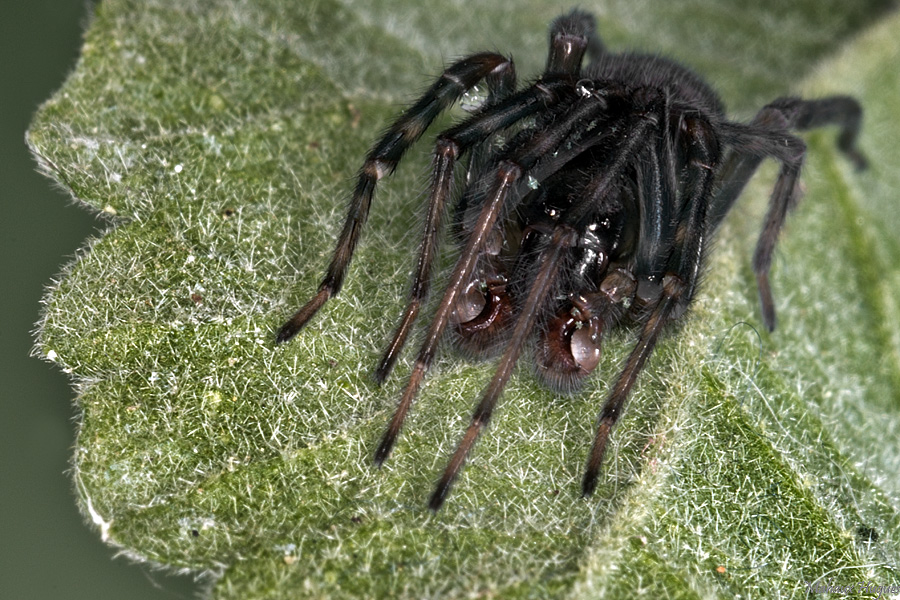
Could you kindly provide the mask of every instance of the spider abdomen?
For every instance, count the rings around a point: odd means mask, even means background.
[[[658,55],[626,52],[617,54],[607,53],[585,67],[582,72],[582,77],[602,81],[615,81],[632,88],[643,87],[657,89],[667,94],[674,103],[694,107],[708,115],[723,116],[725,111],[724,105],[715,90],[701,77],[691,69],[671,59]]]

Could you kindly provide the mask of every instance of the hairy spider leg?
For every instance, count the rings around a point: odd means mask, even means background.
[[[805,157],[806,147],[802,140],[790,134],[789,129],[804,130],[832,124],[840,125],[841,129],[837,146],[859,170],[867,167],[867,160],[857,148],[856,143],[861,123],[862,110],[857,101],[847,96],[836,96],[816,100],[804,100],[790,97],[778,99],[763,108],[748,126],[736,124],[723,124],[724,141],[735,148],[726,162],[721,179],[721,188],[711,207],[711,226],[716,227],[728,212],[764,158],[773,157],[782,163],[754,255],[753,264],[757,280],[764,324],[770,332],[776,327],[776,316],[769,278],[772,257],[779,233],[783,227],[788,213],[799,199],[798,177]]]
[[[516,97],[520,105],[509,104],[499,107],[498,103],[515,91],[516,81],[515,70],[511,68],[489,75],[486,79],[489,90],[489,96],[484,108],[498,107],[494,110],[486,110],[439,136],[434,151],[429,199],[416,269],[412,282],[407,306],[374,374],[375,381],[380,384],[387,378],[398,359],[420,310],[421,304],[426,300],[430,290],[431,275],[447,201],[450,197],[456,159],[470,148],[470,169],[481,162],[481,156],[471,154],[483,150],[484,142],[497,132],[526,116],[538,111],[541,105],[532,97],[541,94],[532,87],[526,97],[521,94]]]
[[[331,297],[339,292],[367,217],[377,181],[385,175],[393,172],[406,150],[418,140],[436,116],[456,102],[466,92],[491,73],[514,68],[511,60],[497,53],[479,53],[460,60],[448,67],[429,89],[393,123],[375,146],[370,150],[358,175],[358,181],[350,202],[345,223],[338,239],[331,262],[316,294],[283,325],[276,336],[276,343],[286,342],[296,335],[324,304]]]
[[[487,96],[483,104],[476,112],[483,112],[496,105],[516,92],[517,84],[517,75],[515,69],[503,71],[499,74],[493,73],[484,79],[487,86]],[[471,147],[468,153],[469,159],[465,175],[465,181],[468,185],[479,173],[490,153],[491,144],[500,131]]]
[[[548,246],[542,251],[539,259],[540,267],[535,277],[524,305],[514,327],[510,340],[493,376],[472,416],[470,424],[429,499],[429,508],[433,511],[439,510],[447,496],[470,451],[481,432],[487,425],[499,398],[511,375],[525,341],[533,332],[534,323],[556,280],[565,251],[577,242],[577,232],[567,225],[558,225],[553,229]]]
[[[477,220],[468,236],[467,242],[458,259],[419,352],[407,384],[374,456],[375,463],[380,466],[391,452],[406,416],[437,350],[438,344],[454,310],[459,293],[468,284],[484,243],[503,208],[510,191],[524,174],[529,173],[541,158],[550,154],[563,143],[583,120],[599,114],[607,108],[604,101],[591,97],[577,99],[575,106],[547,128],[532,135],[518,146],[509,148],[494,170],[484,174],[484,178],[495,177]],[[551,88],[549,82],[537,82],[532,89],[543,91],[546,104],[558,104],[563,97],[560,93],[572,88],[565,80],[556,80],[562,85]],[[515,96],[500,105],[515,104]]]
[[[670,126],[670,97],[665,93],[659,113],[660,120],[655,144],[647,148],[636,165],[638,171],[640,223],[639,237],[640,241],[636,254],[634,271],[646,278],[655,281],[662,276],[664,265],[660,263],[659,256],[663,255],[663,249],[671,246],[674,234],[675,220],[672,211],[676,209],[675,203],[667,200],[676,198],[677,180],[672,136]]]
[[[553,75],[569,75],[573,77],[579,75],[585,52],[589,53],[593,58],[602,53],[603,47],[595,32],[595,18],[589,13],[575,9],[566,15],[562,15],[552,22],[550,28],[548,60],[541,79],[548,79]],[[466,183],[471,184],[485,166],[484,160],[490,153],[488,149],[489,138],[471,149],[469,153],[470,160],[466,175]],[[510,87],[508,80],[491,87],[496,78],[487,77],[490,93],[484,106],[488,107],[507,97],[515,91],[515,80]]]
[[[429,293],[432,268],[447,198],[451,196],[450,188],[453,179],[454,161],[468,149],[459,133],[472,127],[472,119],[441,135],[437,142],[433,161],[431,191],[416,271],[412,283],[407,306],[374,374],[375,380],[380,384],[387,378],[397,361],[420,310]],[[538,110],[540,105],[530,104],[517,114],[517,105],[538,94],[533,86],[501,105],[515,89],[515,69],[507,69],[501,77],[488,76],[486,80],[490,93],[483,112],[487,116],[480,131],[473,131],[477,139],[472,139],[467,182],[482,167],[484,143],[492,135]],[[584,53],[590,46],[596,50],[595,25],[593,16],[582,11],[574,10],[568,14],[557,18],[551,25],[548,59],[544,77],[548,79],[553,75],[577,75],[580,71]],[[508,115],[501,110],[490,110],[498,105],[508,108]]]
[[[764,158],[772,157],[783,161],[781,137],[773,137],[782,129],[794,129],[802,131],[836,124],[841,129],[837,142],[838,149],[847,156],[858,170],[865,169],[869,162],[856,146],[862,119],[862,108],[856,99],[846,96],[833,96],[812,100],[806,100],[790,97],[778,99],[761,109],[748,126],[723,122],[724,143],[735,146],[723,167],[720,179],[720,189],[715,198],[710,216],[713,223],[717,226],[729,211]]]
[[[771,289],[769,276],[772,257],[779,232],[783,227],[788,213],[796,204],[801,194],[799,186],[799,176],[805,157],[805,143],[796,159],[783,162],[770,199],[769,208],[765,217],[763,227],[753,257],[753,268],[756,276],[763,320],[768,331],[773,331],[776,325],[776,315],[773,295]]]
[[[720,157],[717,138],[711,125],[698,117],[685,118],[687,134],[691,136],[688,184],[679,214],[671,252],[662,254],[660,258],[665,261],[665,274],[662,279],[658,299],[653,305],[644,323],[638,340],[599,414],[595,436],[589,453],[582,484],[582,495],[586,497],[592,494],[596,486],[611,429],[620,417],[625,402],[638,376],[655,347],[665,325],[687,307],[694,294],[705,252],[708,206]],[[660,202],[669,201],[661,198]]]
[[[442,299],[397,407],[374,455],[376,465],[381,466],[393,448],[409,409],[435,353],[438,342],[448,321],[460,289],[465,285],[475,265],[479,250],[498,217],[511,187],[523,172],[517,164],[505,160],[498,169],[496,182],[488,195],[489,201],[485,203],[465,248],[458,260]]]

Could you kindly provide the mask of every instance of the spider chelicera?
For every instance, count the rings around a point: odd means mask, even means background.
[[[512,59],[495,53],[477,53],[453,63],[387,130],[365,157],[333,257],[316,295],[278,331],[277,342],[289,341],[342,285],[379,180],[394,171],[403,155],[423,134],[435,117],[483,82],[488,92],[483,105],[472,115],[437,135],[422,240],[407,307],[374,375],[380,384],[389,374],[428,295],[439,238],[449,211],[451,236],[458,242],[459,256],[428,329],[407,384],[373,459],[379,466],[388,458],[448,325],[461,347],[477,355],[502,353],[497,368],[471,418],[471,422],[430,498],[429,507],[438,511],[481,431],[486,427],[524,346],[533,339],[535,371],[553,389],[574,390],[599,364],[603,333],[628,321],[638,324],[639,337],[601,409],[582,484],[582,496],[593,493],[611,430],[620,417],[626,399],[665,327],[682,316],[695,297],[710,238],[764,158],[777,159],[781,166],[753,259],[765,326],[772,331],[776,321],[768,274],[776,241],[788,213],[799,197],[798,179],[807,147],[791,132],[832,124],[839,125],[838,148],[860,169],[867,163],[855,146],[862,112],[858,101],[844,95],[808,100],[785,96],[767,105],[747,124],[729,121],[717,93],[694,72],[674,61],[654,55],[607,52],[596,35],[593,15],[575,9],[551,22],[546,69],[536,81],[518,91]],[[468,154],[463,190],[453,193],[457,162]]]

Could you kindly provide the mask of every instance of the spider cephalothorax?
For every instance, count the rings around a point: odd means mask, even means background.
[[[860,104],[846,95],[810,100],[786,97],[768,104],[748,125],[728,120],[718,95],[696,74],[676,62],[653,55],[607,53],[596,35],[593,16],[577,10],[556,19],[550,27],[550,50],[545,71],[535,82],[518,91],[512,59],[493,53],[477,53],[451,64],[414,105],[405,110],[367,154],[331,263],[316,295],[279,330],[278,342],[290,340],[341,286],[370,207],[377,181],[395,169],[403,153],[423,134],[435,117],[483,81],[489,92],[482,108],[436,137],[425,225],[408,306],[377,370],[376,380],[383,381],[396,361],[428,292],[445,209],[450,208],[452,233],[460,254],[430,325],[402,397],[374,455],[379,466],[387,458],[446,329],[450,327],[462,348],[481,355],[497,350],[502,356],[460,443],[431,497],[430,508],[440,508],[474,443],[488,422],[524,346],[533,340],[536,371],[550,386],[571,391],[598,365],[603,334],[622,323],[636,322],[640,336],[601,410],[582,485],[583,496],[593,492],[610,431],[618,419],[628,395],[666,325],[682,316],[693,301],[711,237],[764,157],[774,158],[782,164],[753,260],[766,327],[775,328],[775,312],[768,277],[773,249],[787,214],[798,198],[798,180],[806,145],[790,132],[834,123],[841,128],[837,146],[861,169],[866,162],[855,146],[861,118]],[[464,188],[454,194],[454,171],[462,155],[469,155]]]

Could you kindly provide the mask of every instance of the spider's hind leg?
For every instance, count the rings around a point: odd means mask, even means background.
[[[753,266],[756,274],[764,323],[769,331],[773,331],[777,322],[769,278],[772,257],[779,233],[783,227],[788,213],[800,197],[798,182],[806,150],[805,142],[790,134],[789,130],[805,130],[833,124],[841,128],[838,139],[838,148],[859,170],[867,167],[867,161],[856,145],[862,117],[861,107],[855,99],[845,96],[836,96],[815,100],[804,100],[796,98],[781,98],[764,107],[748,126],[725,122],[722,127],[725,133],[724,142],[734,147],[722,171],[720,189],[710,209],[712,227],[717,226],[728,212],[764,158],[773,157],[782,163],[753,258]]]
[[[407,306],[374,374],[376,382],[382,383],[390,373],[404,346],[421,307],[428,295],[431,281],[431,272],[437,251],[437,245],[442,226],[446,202],[450,196],[455,160],[467,148],[454,138],[453,131],[459,131],[458,127],[440,135],[436,144],[433,160],[431,190],[424,224],[424,228],[416,270],[412,282]],[[467,180],[475,175],[489,150],[487,146],[497,131],[519,118],[518,113],[504,115],[501,110],[493,120],[475,117],[476,121],[484,120],[481,127],[471,143]],[[510,68],[491,72],[485,79],[488,89],[488,95],[481,115],[515,92],[517,74],[510,64]]]

